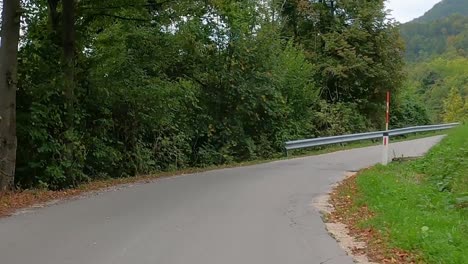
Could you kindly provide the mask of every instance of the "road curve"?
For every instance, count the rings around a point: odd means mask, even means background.
[[[354,263],[326,232],[319,214],[311,205],[312,199],[329,191],[331,185],[342,179],[346,171],[352,171],[372,165],[381,160],[381,147],[369,147],[303,158],[273,162],[254,166],[226,169],[158,180],[153,183],[135,185],[120,190],[110,191],[28,212],[0,220],[0,264],[7,264],[187,264],[349,264]],[[392,144],[391,155],[408,156],[421,155],[442,138],[432,137],[424,139]]]

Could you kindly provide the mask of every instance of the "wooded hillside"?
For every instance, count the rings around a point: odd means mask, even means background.
[[[431,9],[422,16],[416,19],[412,22],[416,22],[425,23],[430,22],[446,18],[450,16],[455,15],[468,16],[468,0],[443,0],[438,3]]]
[[[406,45],[406,60],[408,64],[408,80],[405,85],[405,94],[417,101],[424,102],[424,106],[431,120],[436,123],[462,120],[467,113],[468,105],[467,101],[468,93],[468,15],[468,1],[464,0],[451,1],[445,0],[436,5],[422,17],[408,23],[401,25],[401,33]]]

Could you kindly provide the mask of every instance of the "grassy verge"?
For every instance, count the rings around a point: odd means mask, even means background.
[[[429,263],[468,263],[468,124],[454,130],[438,145],[431,150],[426,157],[418,160],[401,163],[393,163],[386,167],[378,166],[364,171],[357,177],[348,181],[342,186],[338,188],[335,198],[341,206],[337,217],[354,219],[348,222],[361,235],[367,230],[372,230],[373,235],[365,239],[370,243],[371,251],[379,250],[374,246],[386,248],[379,253],[386,255],[387,259],[398,259],[396,263],[410,263],[414,262]],[[366,207],[370,213],[366,214],[357,213]],[[343,197],[352,197],[346,207]],[[399,252],[406,257],[398,258],[393,252]],[[382,257],[373,260],[382,261]]]
[[[252,165],[283,159],[316,155],[355,148],[364,147],[381,144],[381,141],[362,141],[341,145],[333,145],[291,152],[289,158],[282,155],[278,155],[266,160],[256,160],[240,163],[231,164],[220,166],[215,166],[204,168],[192,168],[167,172],[156,173],[151,175],[147,175],[135,177],[113,179],[109,179],[91,182],[87,184],[84,184],[75,189],[56,191],[38,189],[32,190],[22,190],[15,192],[0,194],[0,217],[9,215],[17,209],[31,206],[35,204],[47,202],[53,200],[70,198],[88,192],[102,190],[113,186],[138,182],[143,182],[161,178],[184,174],[200,172],[218,169]],[[406,137],[401,137],[395,138],[394,142],[438,135],[445,132],[430,132],[426,133],[416,134]]]

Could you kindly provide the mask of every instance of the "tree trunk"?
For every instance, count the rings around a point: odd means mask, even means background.
[[[62,24],[63,46],[64,74],[64,87],[65,105],[66,109],[65,118],[66,131],[65,136],[65,151],[64,155],[67,161],[73,164],[75,159],[75,152],[73,144],[75,139],[73,137],[74,133],[75,111],[75,53],[76,38],[75,33],[75,0],[62,0],[62,5],[63,9],[62,14]],[[75,172],[72,165],[65,169],[65,176],[72,180],[73,184],[75,184]]]
[[[59,15],[57,9],[58,5],[60,0],[48,0],[49,19],[51,26],[54,31],[57,30],[59,23]]]
[[[14,180],[16,161],[16,151],[17,147],[16,130],[16,100],[17,78],[17,58],[19,37],[20,25],[20,0],[3,0],[2,24],[0,54],[0,192],[13,189],[14,185]]]
[[[63,8],[63,41],[64,71],[65,77],[64,84],[64,91],[67,107],[67,124],[68,128],[73,127],[74,117],[74,110],[75,98],[74,94],[75,72],[75,19],[74,8],[75,10],[74,0],[62,0]]]

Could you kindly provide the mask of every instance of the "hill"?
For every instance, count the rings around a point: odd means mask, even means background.
[[[401,25],[401,34],[406,44],[406,58],[408,62],[413,62],[435,57],[447,52],[457,53],[466,57],[468,48],[468,0],[444,0],[436,5],[423,16],[412,21]]]
[[[428,11],[422,16],[412,21],[414,22],[421,23],[425,23],[434,21],[446,18],[451,15],[458,14],[464,16],[468,16],[468,0],[443,0],[435,5],[432,9]]]

